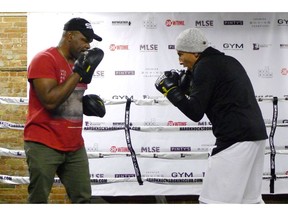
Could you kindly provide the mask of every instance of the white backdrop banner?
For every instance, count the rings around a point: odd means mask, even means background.
[[[163,12],[155,13],[133,12],[124,13],[28,13],[28,64],[36,53],[51,46],[57,46],[61,36],[64,24],[72,17],[82,17],[90,21],[96,34],[103,38],[102,42],[92,42],[91,47],[97,46],[103,50],[105,54],[104,58],[96,70],[91,83],[88,87],[86,94],[97,94],[106,101],[106,115],[102,118],[84,116],[83,134],[87,151],[101,156],[89,159],[90,165],[91,177],[94,181],[93,188],[93,195],[176,195],[199,194],[207,164],[208,153],[214,144],[215,138],[212,133],[210,123],[206,117],[196,123],[191,121],[166,100],[154,87],[155,80],[164,71],[172,69],[183,69],[179,64],[175,46],[175,40],[179,33],[187,28],[194,27],[201,28],[206,34],[211,46],[237,58],[245,67],[254,87],[255,92],[267,126],[267,131],[270,135],[273,111],[272,97],[279,97],[278,106],[279,113],[277,123],[287,123],[287,103],[285,99],[288,95],[288,13],[181,13]],[[130,136],[141,174],[143,185],[138,184],[130,152],[126,142],[125,128],[125,108],[127,98],[132,100],[130,111]],[[269,143],[267,143],[267,153],[265,157],[265,168],[263,176],[269,176],[263,179],[263,194],[271,193],[270,181],[271,171],[270,162]],[[274,138],[275,149],[286,149],[287,127],[277,127]],[[285,176],[288,171],[288,156],[276,154],[275,170],[276,174]],[[280,179],[274,182],[273,193],[288,193],[288,182],[284,179]]]

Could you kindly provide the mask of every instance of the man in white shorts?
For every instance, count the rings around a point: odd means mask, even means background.
[[[211,155],[208,160],[208,168],[204,178],[202,191],[199,198],[200,203],[263,203],[261,192],[264,161],[264,154],[266,142],[268,137],[265,125],[259,105],[255,97],[254,89],[248,76],[244,68],[239,61],[232,57],[227,55],[212,47],[208,46],[208,42],[203,32],[196,28],[187,29],[180,33],[176,41],[176,48],[178,55],[180,65],[188,69],[184,72],[180,73],[176,71],[165,71],[156,81],[155,85],[158,90],[167,97],[170,102],[189,118],[193,121],[198,122],[206,115],[212,124],[213,133],[216,138],[215,148],[211,151]]]

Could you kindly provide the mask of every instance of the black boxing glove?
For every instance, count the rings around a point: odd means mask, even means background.
[[[80,54],[80,55],[78,58],[75,62],[73,68],[73,72],[77,73],[81,76],[80,81],[82,83],[89,84],[91,81],[95,70],[102,60],[104,56],[104,51],[98,48],[94,48],[89,50],[88,50],[85,52]]]
[[[176,104],[184,98],[185,98],[185,96],[182,92],[178,85],[179,85],[179,74],[175,71],[166,71],[161,75],[159,76],[155,83],[155,86],[157,90],[161,92],[164,96],[166,96],[169,101],[174,105],[176,106]]]
[[[184,71],[186,70],[180,70],[179,73],[179,86],[181,90],[182,90],[184,94],[189,95],[191,86],[192,75],[190,71],[188,70]]]
[[[83,96],[82,100],[83,106],[83,114],[87,116],[95,116],[103,118],[106,113],[106,111],[105,107],[104,102],[98,95],[90,94],[88,95]]]

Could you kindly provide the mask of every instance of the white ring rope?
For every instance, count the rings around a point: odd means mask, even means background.
[[[178,152],[136,153],[137,157],[147,158],[168,159],[187,159],[191,160],[200,159],[207,159],[209,155],[208,147],[204,152],[202,148],[201,151]],[[161,126],[157,125],[151,126],[144,126],[131,126],[130,130],[145,132],[178,131],[207,131],[212,129],[212,126],[206,125],[170,126]],[[148,182],[162,184],[197,184],[202,183],[203,177],[180,178],[162,177],[142,177],[142,180]],[[148,105],[167,105],[171,104],[166,98],[162,97],[151,97],[151,99],[132,99],[131,102],[141,106]],[[124,178],[91,178],[91,184],[103,184],[121,182],[137,182],[136,177],[126,177]],[[111,152],[88,152],[87,153],[89,159],[113,157],[131,157],[130,152],[119,152],[115,153]],[[29,177],[0,175],[0,183],[11,184],[29,184]],[[24,105],[28,105],[28,99],[21,97],[0,97],[0,104]],[[26,156],[24,150],[11,150],[3,148],[0,148],[0,156],[20,158],[25,158]],[[84,126],[82,130],[89,131],[105,131],[124,130],[124,126],[95,126]],[[18,124],[5,121],[0,121],[0,129],[11,129],[24,130],[24,124]],[[107,100],[103,99],[106,105],[110,105],[125,104],[127,100],[126,99],[116,100]],[[269,101],[273,101],[274,97],[267,97],[257,98],[257,102]],[[285,149],[276,149],[276,153],[288,155],[288,150],[285,145]],[[288,178],[288,174],[277,174],[275,178],[284,179]],[[263,176],[263,179],[270,180],[272,176],[268,174]],[[288,123],[278,123],[277,126],[282,127],[288,126]],[[57,184],[61,183],[59,178],[55,178],[53,183]],[[278,98],[279,101],[288,101],[288,96],[283,98]],[[270,148],[266,148],[265,154],[271,154]],[[271,127],[273,124],[266,124],[266,127]]]
[[[131,102],[135,104],[136,105],[141,105],[139,106],[146,105],[171,105],[170,101],[165,97],[161,96],[152,96],[147,99],[131,99]],[[0,95],[0,104],[4,104],[21,105],[28,105],[28,98],[26,97],[1,97]],[[110,105],[125,104],[127,100],[125,99],[108,99],[102,98],[105,104],[106,105]],[[271,101],[273,101],[273,96],[268,96],[266,97],[256,98],[258,102]],[[284,96],[286,97],[278,98],[278,101],[288,101],[288,96]]]
[[[191,151],[171,152],[160,152],[156,153],[146,152],[142,152],[140,153],[136,152],[137,157],[145,158],[166,159],[172,159],[197,160],[208,159],[209,153],[208,147],[207,149],[195,150]],[[103,158],[124,157],[129,157],[131,156],[130,152],[105,152],[87,151],[88,158],[90,159]],[[0,148],[0,156],[20,158],[26,158],[26,156],[24,150],[12,150],[4,148]],[[288,155],[288,149],[276,149],[276,154]],[[265,151],[265,155],[267,155],[271,153],[269,147],[267,147]]]
[[[168,132],[189,131],[207,131],[212,130],[212,126],[206,125],[197,125],[177,126],[173,125],[169,126],[165,126],[155,125],[153,126],[131,126],[130,130],[142,132],[163,132],[170,131]],[[124,126],[112,126],[107,124],[107,126],[100,126],[101,122],[100,124],[99,122],[99,126],[83,126],[83,130],[88,131],[106,132],[111,131],[124,130]],[[14,123],[6,121],[0,121],[0,129],[8,129],[23,130],[24,128],[24,124]],[[277,126],[282,127],[287,127],[288,123],[277,123]],[[271,124],[266,124],[265,123],[266,127],[270,127],[273,125]]]
[[[173,178],[169,177],[142,177],[143,182],[147,182],[161,184],[202,184],[203,180],[204,177],[198,177],[194,176],[196,177],[177,177]],[[92,185],[101,184],[117,183],[130,182],[137,182],[137,181],[136,177],[128,177],[124,178],[91,178],[90,181]],[[9,184],[29,184],[29,177],[14,176],[4,175],[0,175],[0,183]],[[284,173],[280,174],[277,174],[276,177],[278,179],[287,179],[288,175]],[[270,180],[272,176],[265,174],[263,176],[263,180]],[[54,184],[61,184],[61,183],[60,179],[56,177],[55,179],[54,177]]]

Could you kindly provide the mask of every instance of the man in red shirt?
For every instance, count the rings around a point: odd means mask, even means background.
[[[54,179],[56,173],[63,184],[72,203],[89,203],[91,198],[91,189],[89,167],[87,155],[82,134],[82,128],[83,114],[82,99],[88,83],[90,83],[95,69],[101,61],[104,54],[102,50],[97,48],[90,50],[90,43],[94,40],[100,41],[103,39],[95,34],[90,23],[86,20],[81,18],[73,18],[64,25],[64,30],[60,41],[57,47],[52,47],[38,53],[32,60],[28,69],[28,80],[30,85],[29,96],[28,115],[24,130],[24,147],[27,159],[27,163],[29,168],[30,182],[28,188],[29,197],[28,199],[29,203],[47,203]]]

